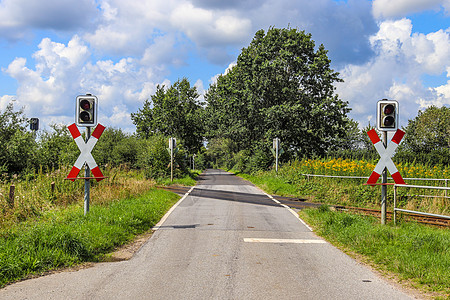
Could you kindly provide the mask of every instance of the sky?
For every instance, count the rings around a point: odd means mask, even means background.
[[[0,0],[0,111],[12,102],[16,110],[23,107],[26,117],[39,117],[41,128],[48,129],[50,124],[74,124],[76,96],[88,93],[96,95],[99,100],[99,122],[108,127],[120,128],[133,133],[135,129],[130,117],[155,93],[157,85],[168,86],[186,76],[202,95],[214,80],[236,62],[242,48],[247,47],[258,30],[262,29],[291,27],[311,33],[316,45],[324,44],[333,67],[344,81],[336,84],[336,92],[342,100],[347,101],[351,110],[348,116],[359,122],[361,128],[376,123],[376,102],[384,98],[398,100],[400,108],[400,123],[403,127],[421,111],[432,105],[439,106],[450,105],[450,0],[225,0],[4,0]]]

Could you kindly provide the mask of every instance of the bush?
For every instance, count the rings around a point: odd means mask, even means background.
[[[162,135],[155,135],[140,141],[140,150],[137,156],[137,166],[145,171],[145,176],[148,178],[155,178],[162,177],[170,175],[170,171],[169,167],[170,161],[170,155],[166,149],[168,145],[166,144],[167,139]]]

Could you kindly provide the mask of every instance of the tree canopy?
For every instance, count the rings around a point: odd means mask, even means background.
[[[13,173],[18,172],[30,166],[33,162],[33,150],[35,143],[33,136],[30,132],[27,132],[27,125],[29,125],[29,120],[23,115],[23,109],[15,111],[12,103],[8,104],[3,112],[0,111],[0,173],[4,171]]]
[[[349,110],[348,103],[340,100],[334,92],[334,83],[340,81],[338,74],[331,69],[326,49],[321,45],[316,49],[310,34],[290,28],[284,29],[270,28],[266,34],[263,30],[257,31],[249,46],[243,49],[237,60],[237,64],[226,74],[219,76],[216,83],[211,85],[205,97],[207,102],[206,112],[207,138],[227,138],[236,141],[238,150],[243,150],[270,144],[271,140],[276,137],[280,138],[287,151],[306,154],[323,154],[345,136],[350,120],[346,117]]]
[[[427,152],[444,148],[450,148],[450,108],[444,106],[440,108],[432,106],[423,111],[419,111],[418,115],[413,119],[409,120],[406,128],[405,129],[406,134],[405,136],[404,147],[414,152]]]
[[[157,90],[150,100],[145,101],[142,109],[137,112],[132,114],[132,119],[137,128],[137,133],[143,137],[147,137],[157,134],[161,134],[175,137],[181,141],[189,153],[194,153],[200,150],[203,140],[202,107],[199,101],[199,95],[195,87],[191,87],[187,78],[183,78],[167,88],[164,86],[157,86]]]

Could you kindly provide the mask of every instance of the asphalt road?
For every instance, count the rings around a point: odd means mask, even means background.
[[[240,299],[411,299],[411,297],[398,290],[369,270],[318,237],[289,210],[281,206],[251,184],[228,173],[218,170],[208,170],[200,179],[196,187],[176,207],[139,251],[128,261],[97,264],[93,267],[72,272],[64,272],[17,283],[0,290],[0,299]]]

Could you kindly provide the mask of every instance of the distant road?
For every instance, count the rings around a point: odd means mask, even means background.
[[[145,245],[128,261],[97,264],[93,267],[73,272],[64,272],[17,283],[0,290],[0,299],[208,299],[409,299],[413,299],[392,286],[369,270],[318,237],[289,210],[282,207],[250,183],[222,170],[209,170],[200,176],[198,184],[178,205],[159,227]]]

